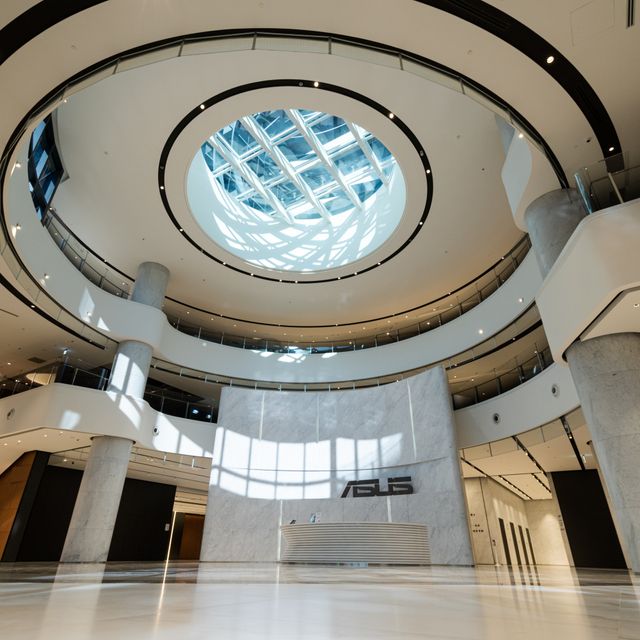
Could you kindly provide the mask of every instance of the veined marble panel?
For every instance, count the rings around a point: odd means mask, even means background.
[[[472,565],[473,561],[455,434],[455,426],[446,376],[442,368],[435,368],[406,380],[376,388],[325,393],[276,392],[229,387],[222,392],[202,550],[202,560],[275,560],[280,550],[279,526],[292,520],[307,522],[312,514],[319,514],[322,522],[410,522],[428,525],[432,563]],[[414,495],[364,498],[340,497],[349,480],[412,476]]]

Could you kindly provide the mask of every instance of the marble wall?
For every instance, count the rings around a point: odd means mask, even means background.
[[[473,563],[455,433],[455,423],[444,369],[435,368],[397,383],[374,388],[332,392],[304,393],[227,388],[222,391],[201,557],[205,561],[277,561],[281,548],[279,525],[295,519],[306,523],[314,513],[324,522],[363,521],[417,522],[428,525],[432,563],[468,565]],[[375,478],[385,479],[411,475],[415,492],[411,495],[360,498],[340,497],[348,481]]]
[[[529,501],[525,503],[526,513],[530,528],[537,564],[568,566],[573,566],[573,560],[560,509],[553,485],[553,480],[550,474],[547,477],[553,493],[553,499]]]
[[[472,546],[476,564],[506,564],[507,560],[499,524],[499,518],[503,519],[506,531],[507,544],[512,564],[517,564],[516,542],[522,563],[535,558],[536,564],[542,565],[546,564],[566,566],[572,564],[571,556],[555,493],[552,499],[526,501],[490,478],[466,478],[465,489],[469,511]],[[517,538],[514,543],[510,523],[514,523]],[[525,538],[525,544],[523,548],[519,527],[522,527]],[[525,533],[529,529],[531,544]]]

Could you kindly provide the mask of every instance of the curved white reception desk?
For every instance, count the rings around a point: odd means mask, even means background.
[[[359,522],[326,523],[281,525],[281,530],[286,545],[280,562],[291,563],[307,563],[338,564],[359,562],[377,564],[406,565],[421,565],[430,564],[430,555],[426,525],[409,523]]]

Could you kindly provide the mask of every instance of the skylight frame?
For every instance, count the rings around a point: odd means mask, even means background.
[[[230,194],[243,211],[260,211],[245,201],[257,197],[273,210],[259,212],[290,223],[299,222],[307,223],[320,218],[332,225],[335,215],[344,218],[345,209],[333,213],[323,201],[329,193],[340,192],[345,194],[352,207],[349,213],[362,212],[366,201],[361,200],[354,185],[378,181],[368,199],[380,188],[389,186],[391,169],[397,163],[392,153],[382,161],[370,146],[370,141],[381,141],[361,127],[331,114],[294,109],[279,109],[291,124],[273,136],[257,119],[263,112],[241,117],[230,125],[210,136],[203,146],[203,156],[207,144],[224,161],[213,168],[213,161],[208,161],[208,169],[223,188],[222,177],[231,170],[241,177],[247,187],[241,192]],[[333,118],[346,124],[346,133],[324,143],[312,128],[329,118]],[[310,148],[314,155],[298,162],[291,157],[291,149],[283,150],[283,145],[299,136],[305,142],[303,152]],[[337,165],[338,160],[357,150],[367,163],[345,174]],[[229,139],[229,128],[241,125],[243,138],[248,134],[253,140],[242,153],[238,152]],[[279,172],[266,179],[248,164],[263,154],[270,159],[269,170],[273,171],[272,165],[278,168]],[[333,180],[313,187],[302,174],[321,166]],[[290,183],[302,195],[288,203],[282,201],[274,191]],[[344,137],[343,143],[332,144]]]

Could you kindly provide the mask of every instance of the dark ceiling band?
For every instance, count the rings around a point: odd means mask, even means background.
[[[318,88],[313,80],[287,79],[257,82],[235,87],[202,102],[204,109],[199,105],[193,108],[178,124],[171,133],[161,152],[158,171],[158,192],[170,220],[182,236],[201,253],[226,268],[253,278],[279,283],[304,285],[340,281],[366,273],[381,266],[402,252],[415,238],[423,227],[429,212],[433,196],[433,174],[426,154],[417,137],[396,114],[388,120],[399,128],[415,148],[423,167],[427,185],[427,197],[420,219],[408,238],[392,253],[380,259],[374,264],[340,276],[310,279],[298,279],[283,277],[274,277],[256,272],[257,267],[252,271],[235,266],[207,251],[192,238],[188,234],[177,220],[170,207],[165,186],[165,167],[174,143],[185,128],[196,118],[212,107],[234,96],[261,89],[276,87],[299,87],[312,88],[316,91],[327,91],[346,96],[365,104],[386,117],[390,115],[390,110],[367,97],[346,88],[322,82]],[[298,277],[307,277],[306,272]]]
[[[571,97],[586,118],[595,134],[605,158],[620,153],[622,149],[615,127],[603,103],[586,79],[573,64],[539,34],[501,10],[482,0],[413,0],[419,3],[440,10],[472,24],[502,40],[522,53],[542,68],[557,81]],[[64,3],[54,0],[42,0],[0,29],[0,64],[31,40],[49,28],[78,13],[108,0],[68,0]],[[348,40],[358,41],[358,39],[336,35],[336,37]],[[552,65],[546,62],[549,55],[555,57]],[[385,47],[378,43],[379,48]]]
[[[585,116],[596,136],[604,158],[615,155],[623,151],[614,125],[603,103],[586,79],[566,57],[536,32],[496,7],[482,0],[415,0],[422,4],[430,6],[469,22],[502,40],[520,51],[555,79],[570,96]],[[547,62],[548,57],[553,56],[553,62]]]

